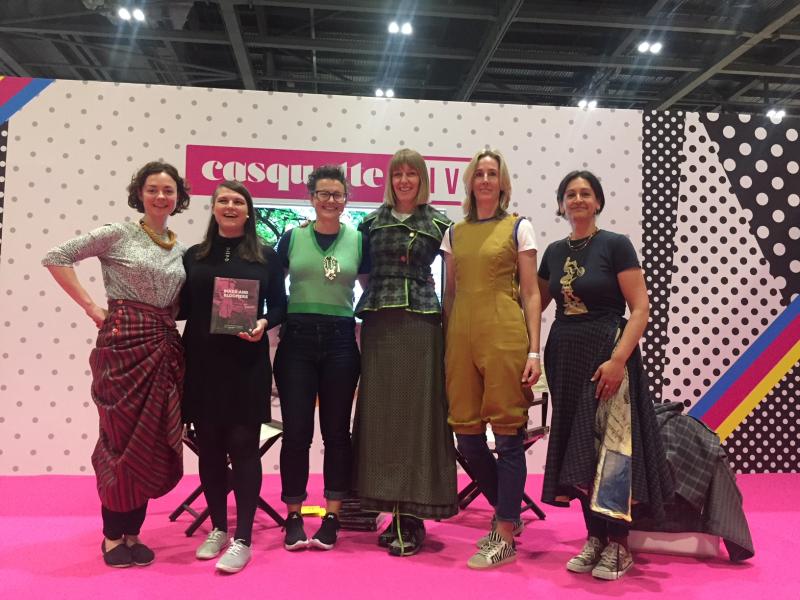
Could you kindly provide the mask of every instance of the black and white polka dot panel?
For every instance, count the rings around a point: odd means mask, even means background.
[[[664,378],[663,368],[665,352],[670,337],[669,328],[669,305],[675,246],[674,240],[680,183],[680,166],[684,159],[683,152],[685,115],[682,111],[670,112],[649,112],[643,115],[642,158],[643,167],[642,246],[643,266],[651,304],[650,321],[643,341],[644,361],[654,402],[662,402]]]
[[[770,272],[779,284],[782,297],[787,305],[800,291],[800,207],[800,119],[779,120],[747,115],[723,115],[709,114],[701,117],[701,121],[714,141],[718,144],[720,159],[732,186],[743,207],[748,211],[749,227],[770,267]]]
[[[676,245],[670,302],[670,340],[664,363],[664,401],[681,401],[688,407],[697,402],[783,309],[780,292],[781,282],[770,273],[769,265],[750,228],[752,214],[742,203],[730,183],[719,153],[719,144],[709,135],[698,113],[688,113],[686,117],[685,140],[675,238]]]

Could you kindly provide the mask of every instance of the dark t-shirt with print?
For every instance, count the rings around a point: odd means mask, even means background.
[[[556,304],[556,320],[593,319],[609,313],[624,316],[626,307],[625,299],[618,284],[617,275],[622,271],[640,266],[636,253],[629,239],[623,235],[600,230],[582,250],[571,251],[565,239],[549,244],[542,257],[538,275],[549,282],[549,291]]]

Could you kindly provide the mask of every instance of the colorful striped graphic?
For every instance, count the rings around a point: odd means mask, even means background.
[[[35,79],[29,78],[7,77],[0,76],[0,124],[9,120],[11,116],[21,109],[44,89],[55,80],[49,79]]]
[[[709,427],[716,431],[722,441],[726,439],[791,368],[800,361],[800,297],[799,295],[754,342],[738,360],[692,408],[688,413],[701,420]]]

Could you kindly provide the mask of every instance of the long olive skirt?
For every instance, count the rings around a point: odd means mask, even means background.
[[[456,467],[452,432],[447,423],[447,407],[443,372],[443,334],[439,315],[422,315],[398,309],[387,309],[367,314],[362,325],[361,336],[362,368],[353,434],[355,450],[355,487],[364,509],[390,512],[394,510],[421,518],[442,519],[457,514]]]

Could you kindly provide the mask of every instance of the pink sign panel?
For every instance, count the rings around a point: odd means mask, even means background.
[[[337,164],[344,168],[351,187],[351,202],[382,204],[387,167],[392,155],[378,154],[232,147],[218,146],[188,145],[186,152],[186,175],[194,194],[210,195],[222,180],[236,180],[245,184],[255,199],[273,199],[300,200],[308,198],[305,182],[313,168],[327,164]],[[443,205],[459,205],[463,199],[462,174],[470,159],[461,157],[432,157],[426,157],[431,187],[431,203]]]

